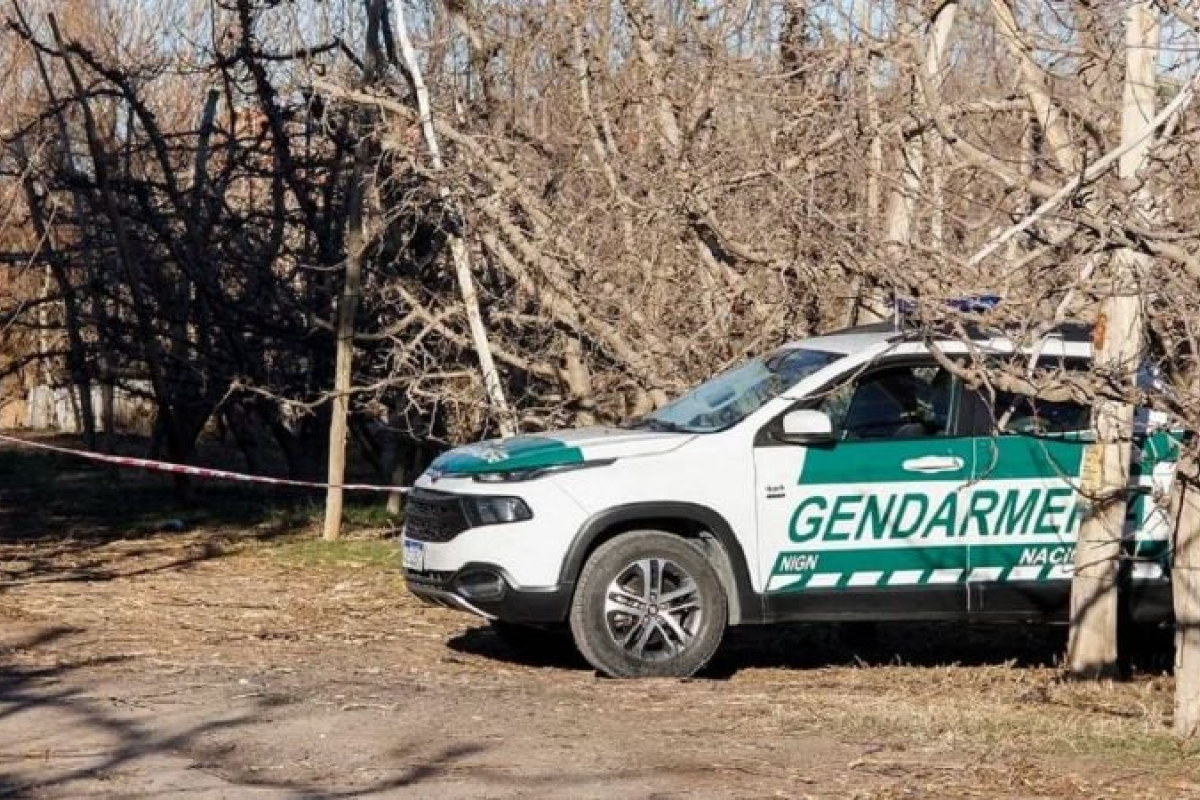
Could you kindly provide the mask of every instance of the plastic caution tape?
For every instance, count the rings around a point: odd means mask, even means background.
[[[228,481],[317,489],[340,488],[344,490],[390,493],[394,492],[407,493],[410,487],[387,486],[367,484],[330,484],[322,482],[306,481],[245,474],[236,472],[133,457],[117,456],[69,448],[32,441],[0,433],[0,441],[8,442],[25,447],[72,456],[92,461],[126,467]]]

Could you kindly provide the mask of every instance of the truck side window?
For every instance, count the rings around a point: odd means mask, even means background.
[[[869,373],[860,379],[836,388],[829,393],[820,407],[832,420],[835,431],[840,431],[841,438],[851,440],[890,438],[923,438],[949,435],[951,410],[953,406],[955,381],[951,375],[938,367],[906,365],[886,368]]]
[[[989,392],[981,389],[966,392],[964,396],[964,412],[972,435],[989,436],[1000,433],[1039,435],[1050,435],[1088,431],[1091,427],[1091,406],[1069,401],[1052,402],[1010,392],[996,390],[993,398]],[[1054,372],[1087,372],[1088,365],[1085,361],[1060,359],[1048,362],[1045,368],[1033,375],[1035,383],[1050,382]]]
[[[993,420],[1000,431],[1014,433],[1048,434],[1087,431],[1091,424],[1091,415],[1089,407],[1069,402],[1052,402],[1006,392],[997,392],[993,412]]]

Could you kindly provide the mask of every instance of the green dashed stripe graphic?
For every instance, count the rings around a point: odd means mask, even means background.
[[[1055,570],[1061,570],[1064,565],[1046,565],[1048,566],[1005,568],[983,574],[965,569],[874,571],[841,573],[820,571],[800,576],[794,581],[779,588],[778,593],[819,588],[861,588],[914,585],[940,585],[961,584],[967,582],[969,576],[972,581],[1047,580]],[[1065,566],[1069,567],[1071,563],[1069,558]]]
[[[1064,577],[1063,568],[1073,568],[1074,543],[1025,545],[963,545],[917,548],[885,548],[850,551],[814,551],[781,553],[772,569],[772,582],[783,592],[820,588],[846,588],[913,585],[960,584],[969,581],[1033,581]],[[1134,549],[1138,560],[1157,561],[1164,567],[1170,545],[1164,541],[1139,541]]]

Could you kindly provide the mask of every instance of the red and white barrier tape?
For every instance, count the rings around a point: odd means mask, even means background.
[[[0,434],[0,441],[10,442],[25,447],[67,455],[107,464],[207,478],[261,484],[318,489],[338,488],[326,483],[251,475],[223,470],[186,465],[147,459],[110,455],[62,447]],[[366,484],[341,484],[340,488],[347,490],[391,493],[396,492],[405,493],[410,490],[406,487],[385,486]]]

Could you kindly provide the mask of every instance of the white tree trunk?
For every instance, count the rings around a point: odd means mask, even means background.
[[[1067,174],[1076,174],[1081,167],[1083,159],[1066,126],[1066,117],[1052,100],[1044,67],[1035,58],[1032,47],[1022,34],[1014,12],[1021,4],[1012,0],[991,0],[991,5],[997,24],[997,33],[1019,65],[1022,88],[1043,130],[1050,153]]]
[[[890,195],[885,223],[885,242],[894,259],[906,257],[913,241],[918,199],[921,195],[926,159],[924,142],[921,133],[914,133],[904,144],[901,154],[901,174],[899,183]],[[941,85],[944,59],[957,11],[957,2],[947,2],[932,21],[925,45],[924,61],[920,67],[925,73],[920,85],[926,82],[934,86]]]
[[[1071,600],[1071,629],[1067,657],[1069,671],[1082,677],[1114,674],[1118,666],[1117,635],[1118,601],[1116,579],[1126,511],[1126,493],[1129,481],[1134,407],[1128,402],[1100,399],[1096,402],[1094,422],[1097,440],[1086,455],[1082,486],[1085,497],[1091,498],[1092,508],[1081,527],[1076,548]],[[1119,175],[1126,181],[1136,181],[1143,166],[1152,140],[1146,128],[1155,117],[1158,22],[1152,1],[1133,2],[1126,11],[1126,71],[1122,115],[1122,143],[1133,145],[1119,158]],[[1133,389],[1142,355],[1145,323],[1139,289],[1139,276],[1144,266],[1145,256],[1128,249],[1116,252],[1112,261],[1112,289],[1101,304],[1094,336],[1096,369],[1121,376],[1123,384]],[[1133,214],[1146,192],[1136,191],[1128,212]]]
[[[866,52],[861,56],[864,85],[864,98],[868,124],[871,131],[869,138],[865,196],[864,229],[873,231],[878,224],[878,218],[882,205],[881,182],[884,158],[882,137],[879,132],[882,126],[875,83],[876,73],[870,54]],[[864,52],[872,34],[872,24],[873,2],[865,1],[860,4],[860,15],[858,23],[863,39],[860,47]]]
[[[500,432],[505,436],[514,435],[515,427],[494,360],[489,339],[481,314],[470,263],[468,250],[462,238],[456,231],[449,236],[449,246],[462,301],[465,309],[473,345],[480,363],[485,392],[490,405],[497,416]],[[437,172],[444,171],[444,163],[434,125],[429,95],[415,50],[408,32],[403,2],[394,5],[399,43],[404,63],[412,78],[415,89],[422,130],[433,168]],[[440,184],[439,193],[444,202],[453,207],[449,189],[445,184]]]
[[[874,35],[873,22],[875,7],[873,0],[864,0],[857,5],[857,26],[859,30],[859,41],[851,43],[857,50],[863,82],[864,100],[868,127],[871,132],[868,142],[865,183],[865,204],[862,210],[862,228],[867,231],[876,230],[879,226],[883,197],[881,184],[884,170],[884,146],[880,131],[883,127],[875,83],[876,71],[868,47]],[[846,326],[884,321],[888,316],[878,292],[874,292],[862,275],[856,275],[851,279]],[[865,296],[868,292],[876,295],[872,297]]]
[[[1173,552],[1172,581],[1176,629],[1174,730],[1177,735],[1192,738],[1200,736],[1200,488],[1185,485],[1181,480],[1178,486],[1178,509]]]

